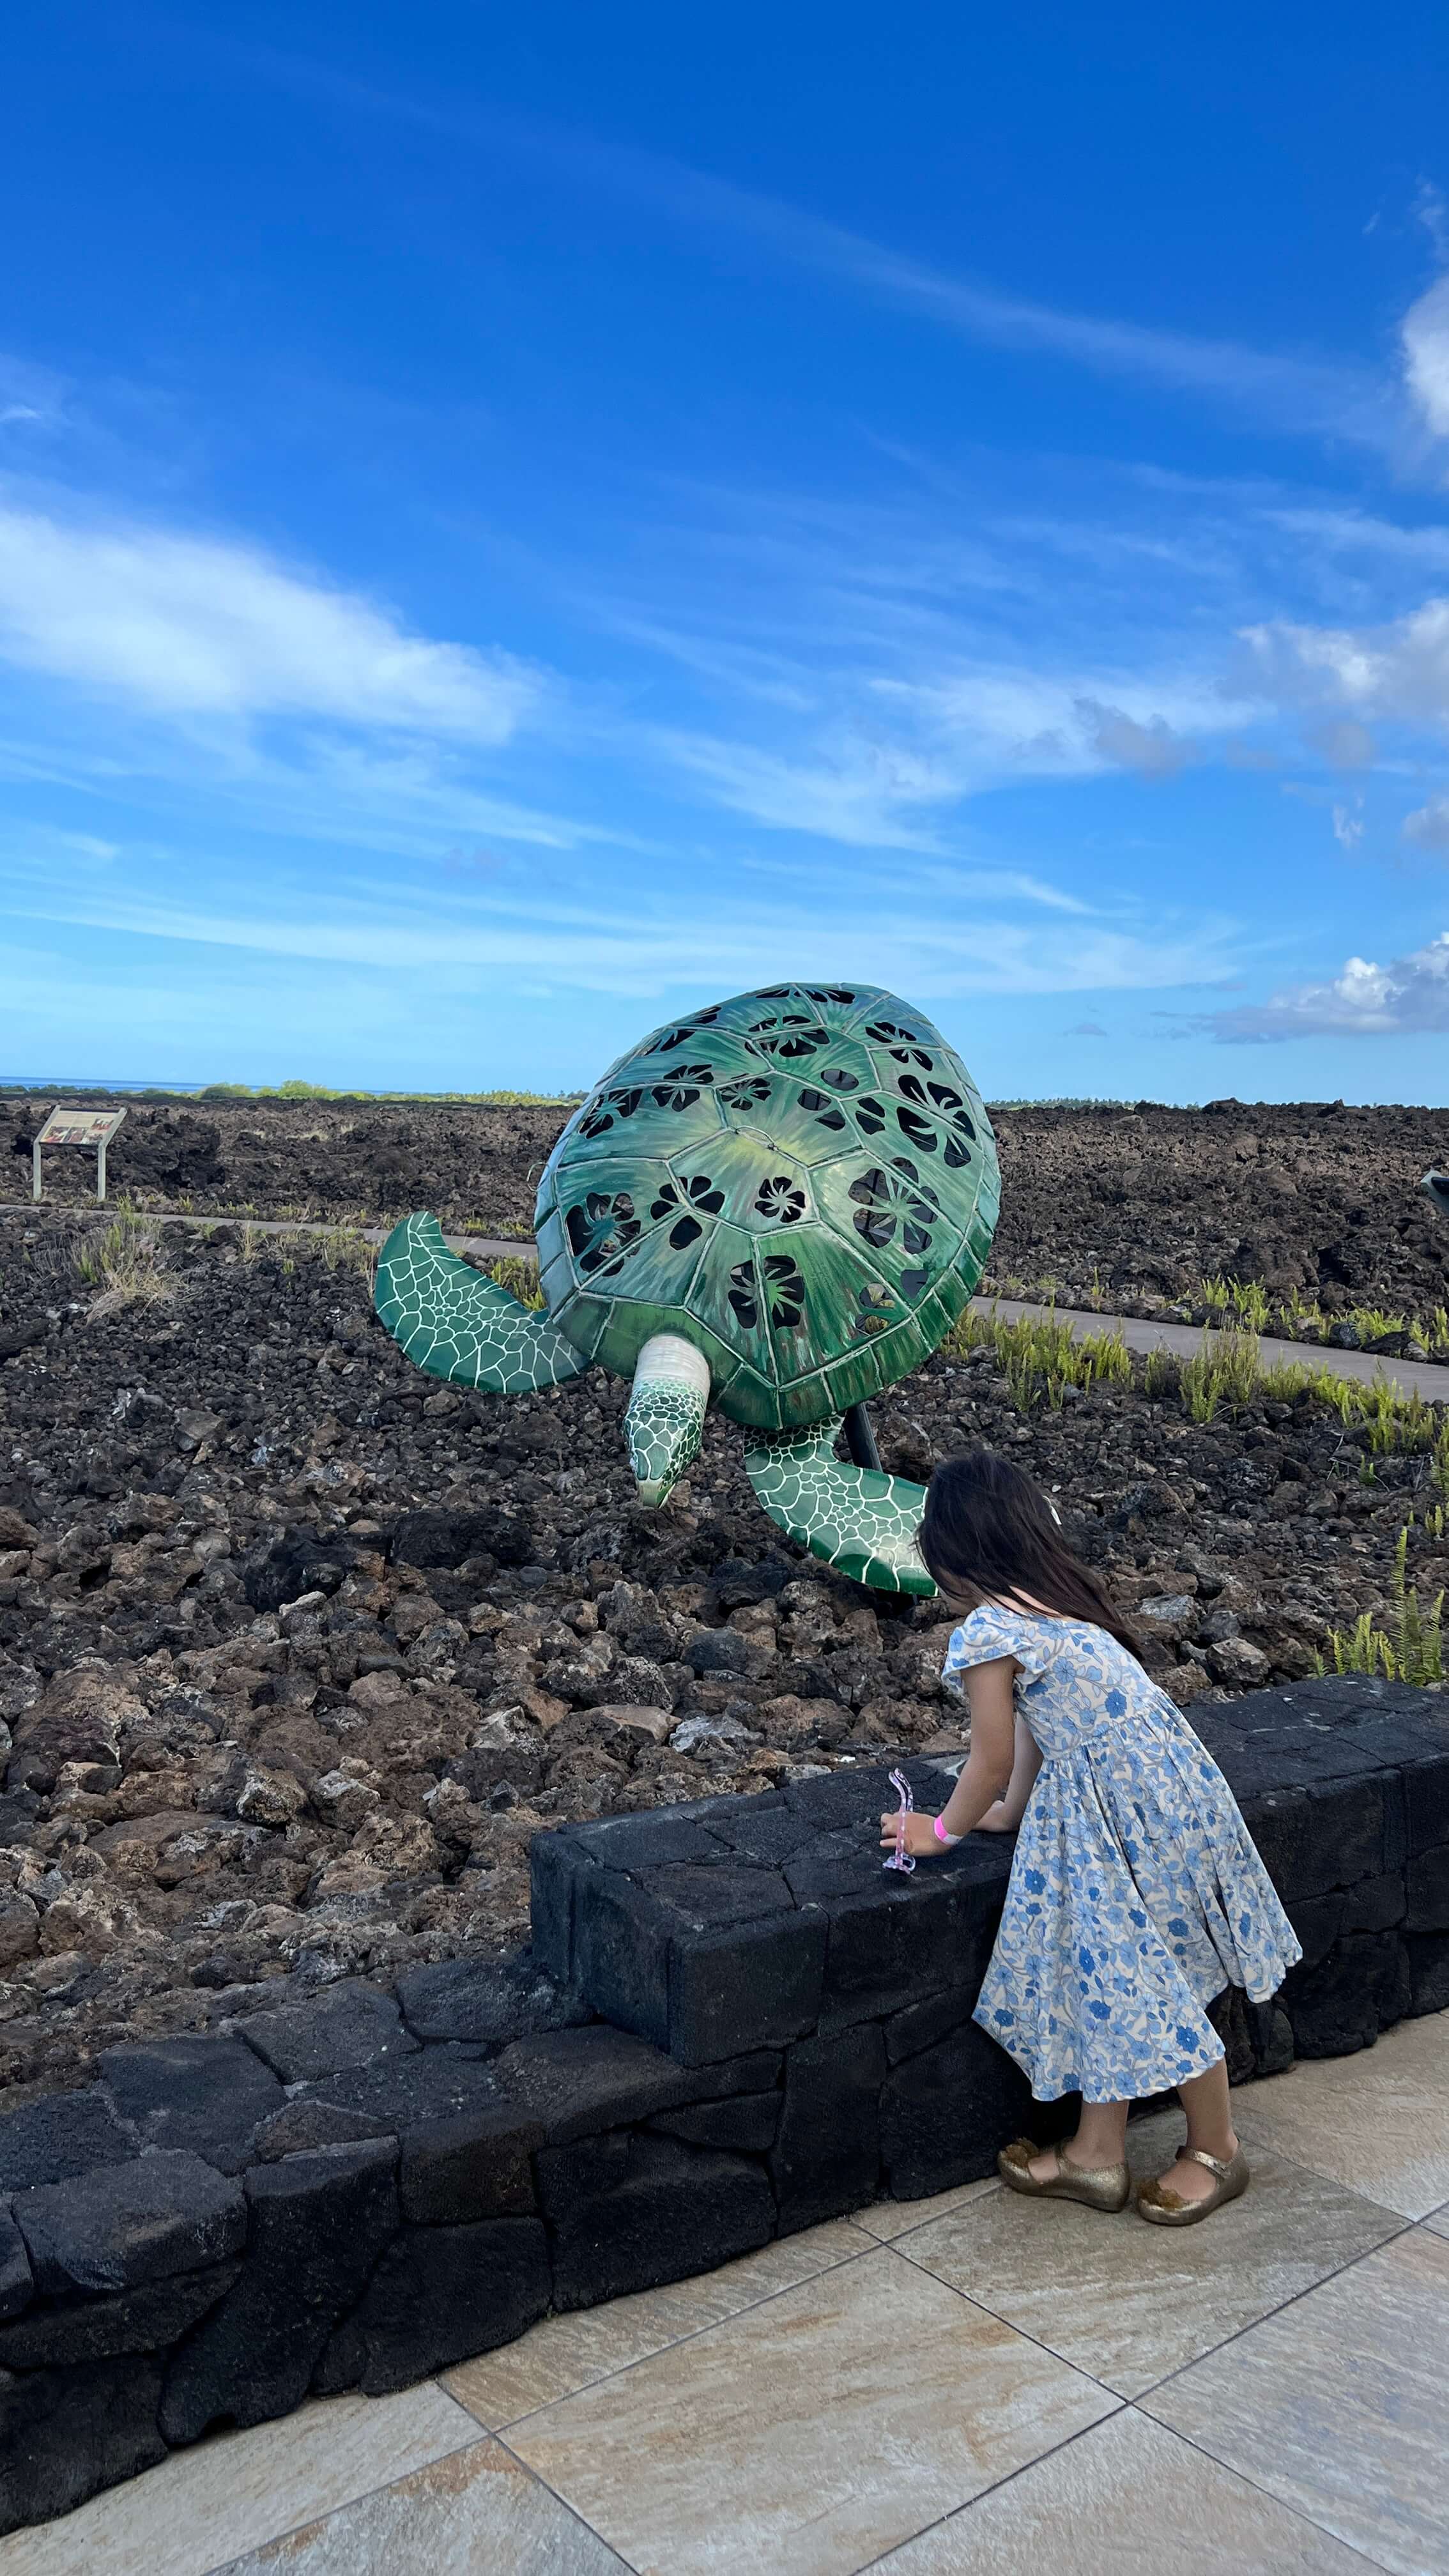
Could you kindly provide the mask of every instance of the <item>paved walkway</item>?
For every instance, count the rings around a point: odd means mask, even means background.
[[[353,1227],[348,1220],[318,1221],[255,1217],[232,1213],[199,1213],[145,1209],[138,1212],[138,1221],[148,1226],[179,1226],[201,1229],[248,1226],[255,1233],[269,1236],[305,1234],[324,1236],[342,1231],[359,1234],[369,1243],[382,1244],[389,1229],[385,1227]],[[532,1259],[536,1248],[531,1237],[494,1237],[470,1234],[444,1237],[449,1247],[458,1252],[471,1252],[491,1259],[506,1257]],[[115,1218],[115,1203],[45,1201],[38,1204],[43,1211]],[[19,1202],[0,1202],[0,1216],[35,1216],[38,1203],[26,1200]]]
[[[1361,2056],[1307,2064],[1234,2097],[1255,2177],[1246,2198],[1201,2227],[1172,2234],[1068,2204],[1031,2205],[988,2181],[918,2204],[885,2204],[793,2237],[706,2277],[542,2324],[519,2342],[395,2398],[333,2398],[266,2427],[213,2439],[46,2528],[0,2540],[0,2576],[265,2576],[764,2576],[1042,2576],[1114,2576],[1118,2569],[1164,2568],[1174,2576],[1364,2576],[1365,2568],[1429,2576],[1449,2561],[1449,2014],[1406,2023]],[[1164,2167],[1181,2124],[1166,2113],[1133,2129],[1134,2161]]]
[[[1404,1394],[1416,1392],[1429,1401],[1449,1403],[1449,1366],[1267,1337],[1258,1339],[1259,1355],[1264,1368],[1297,1364],[1318,1372],[1371,1383],[1382,1377]],[[1004,1298],[972,1300],[975,1311],[998,1314],[1006,1322],[1027,1317],[1040,1318],[1049,1310],[1077,1336],[1088,1333],[1119,1333],[1130,1350],[1146,1353],[1161,1348],[1189,1358],[1203,1347],[1204,1329],[1167,1320],[1126,1318],[1060,1307],[1051,1308]],[[1208,1328],[1208,1343],[1233,1338]]]

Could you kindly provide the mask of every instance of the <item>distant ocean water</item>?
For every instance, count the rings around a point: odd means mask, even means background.
[[[156,1090],[186,1094],[200,1093],[209,1087],[205,1082],[182,1082],[171,1079],[115,1078],[84,1079],[72,1076],[46,1075],[0,1074],[0,1089],[43,1090],[111,1093]]]

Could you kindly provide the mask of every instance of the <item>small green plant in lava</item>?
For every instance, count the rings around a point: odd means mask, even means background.
[[[1377,1675],[1419,1686],[1444,1681],[1442,1618],[1445,1594],[1440,1590],[1426,1608],[1407,1578],[1408,1525],[1404,1525],[1396,1547],[1391,1585],[1392,1631],[1377,1626],[1370,1612],[1363,1613],[1349,1630],[1328,1630],[1325,1651],[1316,1658],[1318,1673]]]
[[[480,1264],[485,1273],[529,1310],[538,1311],[545,1305],[536,1265],[508,1255]]]
[[[1045,1402],[1052,1410],[1061,1410],[1068,1385],[1083,1390],[1100,1383],[1131,1383],[1131,1356],[1119,1334],[1089,1334],[1074,1336],[1069,1325],[1051,1313],[1010,1322],[968,1310],[958,1321],[943,1347],[951,1355],[962,1356],[974,1348],[991,1347],[1006,1378],[1012,1400],[1020,1412],[1030,1412]]]

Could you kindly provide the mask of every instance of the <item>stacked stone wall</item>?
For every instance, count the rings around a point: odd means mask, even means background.
[[[516,2337],[539,2318],[688,2276],[887,2193],[908,2200],[988,2173],[1004,2140],[1071,2120],[1070,2101],[1042,2117],[1017,2070],[971,2020],[1010,1873],[1010,1841],[978,1836],[907,1877],[881,1870],[877,1818],[891,1798],[885,1769],[864,1766],[800,1778],[778,1789],[540,1835],[534,1849],[533,1950],[504,1962],[453,1961],[404,1975],[396,1999],[352,1979],[254,2014],[225,2034],[110,2048],[92,2085],[0,2115],[0,2530],[52,2516],[218,2427],[262,2423],[318,2392],[393,2390]],[[1306,1951],[1272,2004],[1228,1995],[1217,2010],[1235,2081],[1369,2045],[1400,2017],[1449,2006],[1449,1700],[1368,1680],[1328,1680],[1199,1710],[1199,1729],[1228,1774]],[[940,1805],[950,1784],[938,1764],[905,1765],[921,1806]]]

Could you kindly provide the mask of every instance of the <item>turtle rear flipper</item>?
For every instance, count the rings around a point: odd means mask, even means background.
[[[843,1417],[794,1431],[755,1436],[747,1445],[744,1464],[757,1497],[771,1518],[795,1541],[857,1581],[877,1589],[931,1597],[937,1590],[920,1556],[916,1539],[925,1499],[925,1488],[909,1480],[838,1462],[833,1450]]]
[[[394,1228],[381,1249],[373,1299],[379,1319],[415,1365],[438,1378],[500,1394],[525,1393],[568,1381],[584,1370],[586,1360],[542,1312],[531,1311],[498,1284],[449,1252],[436,1217],[415,1213]]]

